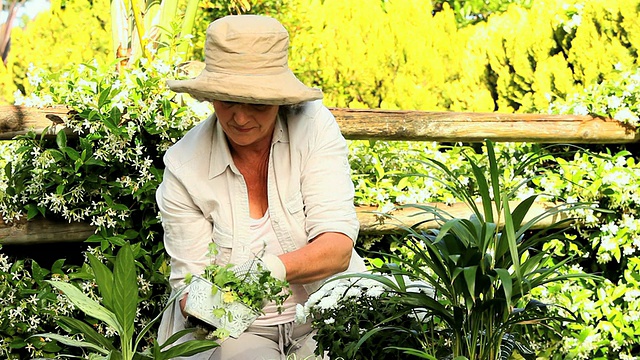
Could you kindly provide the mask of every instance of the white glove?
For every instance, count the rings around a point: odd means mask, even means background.
[[[286,280],[286,269],[283,263],[278,256],[271,254],[265,254],[263,257],[250,260],[240,265],[236,266],[230,269],[241,279],[246,279],[252,281],[257,281],[261,271],[269,271],[271,276],[277,279],[284,281]]]

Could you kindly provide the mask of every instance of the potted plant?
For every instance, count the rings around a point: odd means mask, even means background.
[[[239,272],[232,264],[222,265],[212,263],[205,268],[203,273],[198,276],[188,275],[186,281],[189,286],[189,295],[186,302],[185,309],[186,313],[213,327],[205,337],[223,339],[229,336],[236,338],[262,313],[263,306],[269,302],[273,302],[280,308],[291,293],[288,282],[271,277],[269,270],[264,267],[258,258],[254,258],[255,266],[249,267],[256,271]],[[209,255],[214,256],[217,250],[214,242],[209,245]],[[207,328],[200,323],[201,327]]]
[[[478,161],[465,153],[474,177],[465,184],[442,163],[434,159],[422,159],[427,171],[423,175],[439,181],[466,203],[473,212],[469,218],[454,218],[443,209],[420,205],[407,205],[421,210],[440,225],[438,229],[419,230],[420,223],[400,226],[406,234],[398,240],[400,252],[377,252],[387,262],[373,268],[372,273],[351,275],[362,279],[375,280],[385,289],[379,292],[373,312],[392,307],[393,311],[377,317],[377,322],[362,330],[354,344],[341,346],[352,350],[341,357],[354,359],[363,345],[372,343],[371,339],[406,338],[387,348],[404,351],[407,356],[430,359],[507,360],[516,348],[525,359],[535,359],[535,354],[523,336],[525,329],[534,326],[550,326],[555,322],[574,321],[575,317],[569,312],[535,300],[535,289],[551,283],[596,276],[566,270],[576,259],[544,251],[544,245],[553,241],[572,242],[564,230],[572,224],[571,211],[581,208],[592,208],[593,204],[563,203],[551,206],[541,214],[531,215],[532,205],[540,195],[533,195],[515,202],[517,190],[528,183],[530,177],[523,177],[512,186],[505,186],[501,180],[503,172],[496,157],[493,142],[486,141],[487,166],[483,168]],[[361,301],[358,297],[349,297],[347,292],[328,291],[311,298],[302,313],[313,317],[313,325],[318,331],[317,342],[332,357],[333,345],[323,329],[328,311],[322,303],[333,296],[334,302],[345,303]],[[524,170],[533,165],[552,162],[553,156],[531,153],[516,171],[517,175],[531,173]],[[405,278],[421,282],[420,289],[434,289],[435,297],[428,291],[417,291]],[[403,316],[418,321],[397,322]],[[538,227],[544,219],[551,220],[547,226]],[[348,323],[350,319],[341,319],[341,323]]]

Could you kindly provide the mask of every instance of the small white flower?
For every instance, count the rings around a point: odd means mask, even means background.
[[[322,298],[318,304],[318,307],[323,310],[328,310],[336,308],[338,304],[338,298],[339,297],[331,295],[333,296],[329,296]]]
[[[328,318],[330,319],[326,319],[325,318],[324,323],[328,325],[331,324],[335,323],[335,319],[333,318]]]
[[[639,117],[632,111],[629,108],[625,107],[616,112],[613,118],[618,121],[629,123],[636,126],[639,121]]]
[[[577,115],[588,115],[589,113],[587,106],[583,105],[584,104],[580,104],[576,106],[575,106],[573,110],[573,113]]]
[[[366,295],[369,296],[374,297],[378,297],[382,294],[384,293],[385,289],[381,286],[375,286],[370,288],[366,291]]]
[[[295,322],[301,324],[306,323],[308,315],[309,315],[309,311],[307,307],[302,305],[303,304],[296,304],[296,309]]]
[[[613,95],[608,97],[607,98],[607,105],[609,109],[618,109],[621,105],[623,101],[620,97]]]

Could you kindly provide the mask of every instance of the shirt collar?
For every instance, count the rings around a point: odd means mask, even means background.
[[[217,118],[214,113],[213,120],[212,143],[210,157],[210,161],[209,180],[221,174],[229,167],[232,171],[237,172],[236,168],[233,161],[225,134]],[[286,121],[285,121],[277,114],[276,122],[272,139],[272,145],[278,142],[288,143],[289,141]]]

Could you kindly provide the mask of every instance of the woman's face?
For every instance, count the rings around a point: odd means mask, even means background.
[[[263,105],[238,103],[215,100],[212,102],[217,117],[231,145],[236,149],[247,147],[269,146],[271,141],[274,128],[279,107],[278,105]]]

